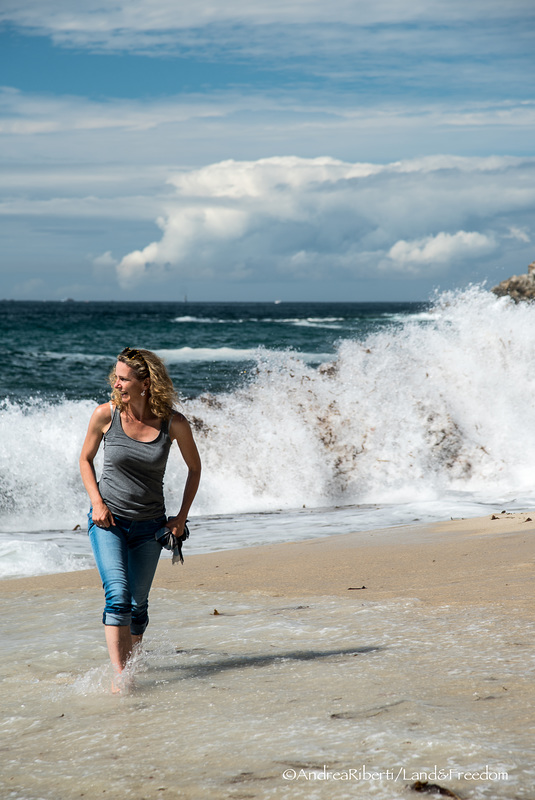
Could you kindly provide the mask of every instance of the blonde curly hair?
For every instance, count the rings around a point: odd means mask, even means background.
[[[162,360],[154,352],[144,349],[132,349],[127,347],[117,356],[117,360],[123,363],[132,369],[138,379],[142,381],[148,378],[150,382],[148,393],[148,400],[150,409],[155,416],[164,419],[169,419],[174,413],[174,406],[179,400],[168,372]],[[125,408],[118,390],[114,388],[117,378],[115,368],[109,373],[109,381],[112,388],[111,399],[115,406],[121,411]]]

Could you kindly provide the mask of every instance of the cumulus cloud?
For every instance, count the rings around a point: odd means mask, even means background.
[[[125,255],[117,266],[118,281],[124,285],[173,274],[189,277],[247,278],[257,280],[284,276],[293,278],[356,277],[388,272],[409,277],[425,273],[444,274],[454,266],[486,256],[500,247],[500,241],[509,234],[512,216],[532,214],[535,204],[534,159],[465,159],[440,156],[386,164],[350,163],[327,157],[311,159],[280,157],[241,162],[231,160],[172,175],[169,180],[177,195],[157,221],[162,233],[161,239]],[[472,230],[464,229],[469,219]]]
[[[395,268],[420,274],[422,266],[432,265],[437,268],[455,259],[472,259],[489,253],[497,246],[494,237],[475,232],[466,232],[461,230],[453,234],[441,232],[434,236],[430,236],[411,241],[400,240],[391,247],[388,253],[388,258]],[[388,268],[388,262],[382,262],[381,267]]]

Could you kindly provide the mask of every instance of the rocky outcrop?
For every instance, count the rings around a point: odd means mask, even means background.
[[[528,266],[528,273],[518,276],[515,275],[503,281],[496,286],[492,288],[492,292],[499,296],[509,295],[516,303],[523,300],[535,300],[535,261]]]

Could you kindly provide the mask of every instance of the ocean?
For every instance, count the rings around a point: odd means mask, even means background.
[[[100,587],[6,591],[0,631],[0,704],[4,737],[1,796],[15,800],[62,800],[109,795],[135,800],[240,798],[310,800],[403,800],[414,781],[434,783],[471,800],[529,800],[535,777],[533,750],[533,623],[515,609],[459,602],[454,582],[449,603],[436,606],[418,599],[418,564],[414,564],[415,597],[381,601],[364,595],[286,597],[259,589],[253,593],[180,588],[180,570],[187,569],[189,554],[411,523],[534,508],[535,484],[535,307],[498,299],[479,286],[443,294],[421,304],[293,303],[0,303],[2,354],[0,418],[0,578],[77,570],[93,565],[86,530],[87,500],[78,471],[78,456],[93,407],[108,397],[106,377],[123,346],[146,346],[164,356],[196,435],[204,466],[202,485],[192,511],[184,567],[177,567],[177,589],[155,588],[151,594],[151,623],[142,649],[129,666],[135,686],[118,696],[110,693],[111,670],[100,623],[103,599]],[[165,487],[168,512],[179,507],[185,472],[177,451],[170,457]],[[409,535],[400,528],[382,533],[385,558],[392,558],[387,537]]]
[[[193,425],[204,466],[202,485],[191,515],[191,535],[184,554],[319,536],[353,530],[529,508],[535,504],[535,368],[535,307],[496,297],[482,287],[438,294],[427,303],[390,303],[0,302],[2,368],[0,375],[0,578],[75,570],[94,566],[86,534],[87,499],[78,472],[78,456],[93,407],[108,398],[107,375],[124,346],[151,348],[165,359],[181,400],[181,408]],[[170,459],[165,486],[168,514],[179,507],[185,472],[177,451]]]

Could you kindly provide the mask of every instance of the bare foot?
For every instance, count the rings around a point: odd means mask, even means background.
[[[126,669],[121,672],[117,672],[112,680],[111,689],[112,694],[127,693],[134,688],[134,677],[128,669]]]

